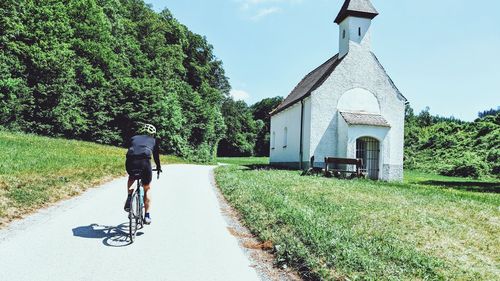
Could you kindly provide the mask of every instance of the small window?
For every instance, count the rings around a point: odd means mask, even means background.
[[[271,143],[271,147],[274,151],[275,147],[275,142],[276,136],[275,132],[272,133]]]
[[[359,26],[358,30],[358,34],[361,38],[361,29]]]
[[[345,39],[346,35],[346,31],[344,29],[343,31],[343,39]]]
[[[287,133],[288,135],[288,130],[286,126],[284,129],[283,149],[284,148],[286,148],[288,144],[287,141],[288,143],[288,138]]]

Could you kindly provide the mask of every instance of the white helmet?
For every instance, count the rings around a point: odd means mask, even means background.
[[[156,130],[155,126],[154,126],[150,124],[144,124],[141,128],[140,132],[144,134],[147,134],[153,136],[156,134],[157,130]]]

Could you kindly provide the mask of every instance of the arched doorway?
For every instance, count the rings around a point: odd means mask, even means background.
[[[378,140],[374,138],[368,137],[364,137],[357,139],[356,146],[356,157],[363,159],[363,169],[365,169],[369,179],[378,180],[379,176],[379,164],[380,148],[380,144]]]

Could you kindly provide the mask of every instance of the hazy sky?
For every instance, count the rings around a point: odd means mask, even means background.
[[[415,110],[419,111],[429,105],[432,113],[444,116],[453,116],[466,120],[473,120],[479,111],[500,106],[500,15],[500,0],[471,1],[465,0],[371,0],[381,15],[374,19],[372,27],[372,48],[399,89],[408,99]],[[233,95],[251,104],[267,97],[286,96],[306,74],[338,52],[338,27],[333,21],[344,0],[144,0],[152,5],[155,10],[170,9],[176,18],[195,32],[205,36],[214,47],[216,56],[222,60],[233,89]]]

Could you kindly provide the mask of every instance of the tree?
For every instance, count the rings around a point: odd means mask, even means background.
[[[255,155],[260,156],[269,156],[270,152],[270,123],[271,117],[270,112],[279,106],[279,104],[283,101],[283,97],[275,97],[273,98],[267,98],[260,101],[251,106],[252,113],[255,120],[261,120],[263,124],[263,128],[260,131],[257,136],[255,148]]]
[[[123,146],[140,122],[154,123],[158,128],[158,133],[163,139],[161,150],[202,161],[210,160],[214,156],[225,129],[221,109],[224,98],[228,96],[230,86],[221,61],[214,56],[212,47],[203,36],[194,33],[176,20],[167,9],[158,14],[141,0],[73,0],[55,1],[3,0],[0,4],[0,127],[53,136],[61,136]]]
[[[225,136],[219,143],[218,155],[221,156],[231,157],[240,156],[252,156],[254,151],[257,135],[261,130],[263,126],[263,122],[260,120],[255,121],[253,118],[252,112],[245,102],[241,101],[235,101],[231,98],[226,98],[222,106],[222,113],[224,118],[225,124],[228,124]]]
[[[466,122],[450,117],[442,117],[433,115],[427,110],[417,116],[412,115],[413,110],[408,107],[406,116],[405,133],[405,151],[404,160],[406,168],[422,170],[428,172],[446,175],[467,177],[494,176],[499,176],[499,166],[496,162],[500,146],[500,114],[486,116],[478,119],[473,122]]]
[[[481,118],[483,118],[487,116],[494,116],[498,114],[499,112],[500,114],[500,106],[498,107],[496,108],[498,109],[493,109],[493,108],[489,110],[483,111],[478,113],[478,117]]]

